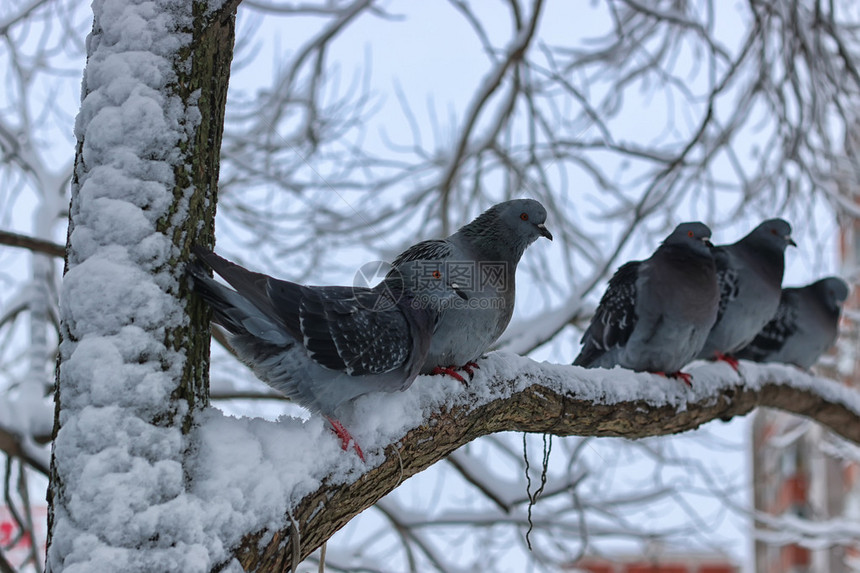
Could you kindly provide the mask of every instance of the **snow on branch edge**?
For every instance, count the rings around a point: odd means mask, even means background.
[[[860,443],[860,393],[832,381],[811,376],[791,366],[742,363],[738,374],[725,364],[697,362],[687,369],[694,377],[692,390],[679,381],[617,368],[587,370],[573,366],[541,363],[513,354],[497,352],[480,362],[480,369],[467,387],[446,377],[422,376],[405,392],[370,394],[345,407],[340,418],[363,447],[368,462],[363,464],[351,450],[345,452],[319,416],[312,416],[306,421],[285,417],[275,422],[230,418],[213,409],[201,414],[197,437],[199,457],[195,470],[196,494],[207,501],[208,510],[225,546],[235,546],[242,532],[267,532],[243,538],[243,548],[271,546],[255,556],[270,555],[286,534],[285,517],[289,512],[303,525],[302,554],[306,555],[352,517],[408,477],[422,471],[462,445],[482,435],[509,430],[570,435],[621,436],[633,438],[682,432],[719,417],[745,414],[760,404],[807,415],[824,423],[847,438]],[[339,523],[326,523],[325,510],[339,503],[352,505],[348,511],[338,507]]]

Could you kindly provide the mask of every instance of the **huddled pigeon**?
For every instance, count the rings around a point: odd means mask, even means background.
[[[698,358],[723,360],[737,370],[738,364],[733,354],[748,344],[774,315],[779,304],[784,268],[784,254],[787,247],[796,245],[791,236],[791,225],[784,220],[777,218],[764,221],[746,236],[733,244],[716,246],[713,251],[717,272],[717,279],[720,290],[720,300],[717,319]]]
[[[735,357],[760,362],[778,362],[792,364],[808,370],[818,359],[820,355],[832,346],[836,339],[842,303],[846,300],[849,290],[845,281],[836,277],[828,277],[803,287],[783,289],[777,312],[748,346],[737,353]]]
[[[467,301],[458,301],[443,311],[422,371],[426,374],[447,374],[465,383],[464,378],[455,370],[463,369],[471,376],[477,360],[502,334],[510,321],[514,308],[516,267],[526,248],[541,236],[552,240],[552,235],[545,225],[548,213],[538,201],[531,199],[514,199],[494,205],[474,220],[445,239],[423,241],[406,250],[395,259],[393,266],[397,268],[416,259],[443,261],[451,278],[456,281],[468,297]]]
[[[627,262],[616,271],[581,341],[585,345],[573,364],[590,368],[619,366],[637,371],[647,371],[681,379],[689,385],[692,378],[679,370],[699,353],[716,318],[719,301],[715,264],[711,252],[710,229],[700,221],[679,224],[647,260]]]
[[[238,356],[260,379],[313,412],[319,412],[328,418],[345,450],[351,439],[359,456],[363,459],[363,454],[348,432],[334,417],[339,405],[369,392],[404,390],[410,386],[424,364],[441,309],[466,296],[446,275],[444,265],[417,259],[392,271],[376,287],[305,286],[250,271],[199,246],[192,249],[199,261],[188,265],[194,289],[213,309],[213,320],[229,332],[228,340]],[[232,289],[212,279],[200,262],[210,267],[230,285]]]

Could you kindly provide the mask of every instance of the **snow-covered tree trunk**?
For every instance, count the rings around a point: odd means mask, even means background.
[[[199,570],[199,532],[170,530],[165,518],[185,514],[181,497],[186,488],[187,436],[193,413],[207,404],[208,331],[200,330],[202,306],[188,301],[181,265],[192,243],[211,244],[219,166],[219,153],[238,2],[216,3],[161,0],[142,4],[113,0],[94,1],[94,19],[82,89],[82,102],[76,125],[77,146],[68,235],[66,268],[61,297],[61,336],[50,490],[48,571],[168,570],[167,563],[182,564],[181,571]]]

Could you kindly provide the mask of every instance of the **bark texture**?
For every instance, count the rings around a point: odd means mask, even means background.
[[[190,73],[182,75],[176,87],[178,94],[189,103],[196,101],[201,120],[187,148],[183,150],[188,161],[175,165],[176,184],[174,194],[179,205],[187,188],[194,189],[189,204],[189,216],[184,225],[176,225],[172,217],[163,217],[161,231],[173,234],[174,243],[181,247],[183,264],[188,258],[191,246],[197,244],[212,246],[214,242],[214,224],[220,168],[220,153],[230,73],[235,37],[235,12],[239,2],[230,2],[215,13],[206,12],[206,2],[197,2],[194,6],[194,40],[190,45],[191,53],[182,55],[180,62],[191,61]],[[208,308],[199,297],[188,296],[188,281],[180,281],[179,297],[186,305],[186,311],[191,318],[187,332],[178,332],[170,342],[175,350],[186,349],[187,357],[182,378],[174,396],[185,400],[189,406],[182,430],[188,432],[194,412],[209,403],[209,357]],[[181,261],[172,261],[176,266]]]

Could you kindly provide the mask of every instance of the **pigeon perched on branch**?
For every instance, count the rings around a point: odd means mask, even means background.
[[[716,318],[719,300],[715,265],[710,248],[711,229],[699,222],[679,224],[647,260],[629,262],[621,266],[612,278],[588,327],[581,340],[584,346],[573,364],[588,368],[620,366],[637,371],[647,371],[681,379],[689,385],[692,378],[679,370],[699,353]]]
[[[774,315],[779,304],[784,268],[784,252],[789,245],[797,246],[791,237],[791,225],[783,219],[771,219],[763,222],[747,235],[733,244],[716,246],[713,250],[721,296],[716,322],[698,358],[723,360],[737,370],[738,364],[733,354],[748,344]]]
[[[197,260],[188,266],[194,289],[211,306],[214,321],[229,332],[228,340],[238,356],[260,379],[313,412],[318,412],[327,417],[346,450],[352,436],[334,417],[339,405],[369,392],[406,390],[414,380],[425,361],[440,312],[455,300],[463,300],[467,296],[446,276],[443,264],[416,259],[393,270],[376,287],[305,286],[250,271],[200,247],[193,247]],[[208,275],[203,264],[211,268],[233,288],[221,284]],[[355,442],[356,453],[363,459],[363,453]]]
[[[736,354],[737,358],[763,362],[776,362],[792,364],[804,369],[811,368],[823,352],[830,348],[836,340],[842,304],[847,298],[849,290],[847,283],[838,277],[828,277],[803,287],[783,289],[776,315],[764,327],[749,345]]]
[[[457,304],[443,311],[421,372],[427,374],[447,374],[465,383],[465,380],[456,370],[463,369],[471,376],[475,363],[504,332],[512,316],[515,300],[515,274],[517,265],[526,248],[541,236],[552,241],[552,235],[545,225],[548,213],[539,202],[532,199],[515,199],[494,205],[474,220],[445,239],[423,241],[406,250],[395,259],[393,266],[398,268],[412,260],[420,259],[444,262],[451,279],[456,280],[469,299],[466,304]]]

